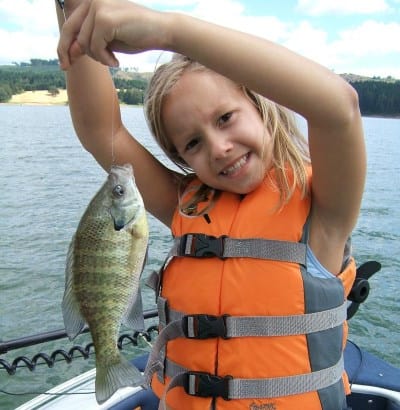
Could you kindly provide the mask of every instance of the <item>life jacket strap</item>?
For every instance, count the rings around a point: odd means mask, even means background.
[[[347,315],[347,301],[340,305],[334,308],[318,312],[295,315],[277,316],[237,316],[223,315],[219,316],[204,314],[186,314],[169,308],[165,298],[159,297],[158,304],[158,308],[161,326],[169,325],[172,322],[180,322],[182,327],[180,334],[184,333],[184,337],[196,339],[203,339],[217,337],[227,338],[238,337],[255,337],[288,336],[314,333],[336,327],[341,325],[345,322]]]
[[[309,373],[288,376],[284,377],[248,379],[242,378],[235,378],[230,375],[226,376],[220,376],[202,372],[191,371],[182,367],[175,363],[167,362],[166,373],[171,379],[160,402],[160,409],[165,409],[166,396],[169,391],[176,387],[180,386],[184,388],[188,395],[202,397],[220,397],[226,400],[241,399],[252,399],[273,398],[287,396],[320,390],[328,387],[338,382],[342,377],[344,370],[344,366],[343,355],[338,362],[330,367]]]
[[[197,233],[191,233],[175,238],[173,246],[169,254],[169,257],[179,256],[201,258],[218,257],[222,259],[234,257],[256,258],[297,263],[304,265],[306,264],[306,243],[276,240],[272,240],[261,238],[232,238],[225,236],[218,237]]]
[[[160,289],[163,272],[174,257],[185,257],[204,258],[217,257],[221,259],[239,257],[264,259],[296,263],[306,266],[306,262],[307,246],[305,242],[295,242],[257,238],[232,238],[225,236],[218,237],[197,233],[191,233],[179,237],[175,237],[172,247],[163,265],[159,271],[153,271],[149,276],[145,284],[155,291],[156,299],[160,293]]]
[[[202,339],[219,337],[223,338],[240,337],[256,337],[285,336],[314,333],[340,326],[344,323],[347,313],[347,302],[337,307],[319,312],[300,315],[278,316],[217,316],[202,314],[188,315],[172,310],[168,310],[168,302],[160,296],[158,305],[160,312],[160,322],[161,330],[152,348],[145,373],[146,381],[150,384],[152,376],[157,371],[162,382],[165,374],[165,347],[169,341],[178,338]]]

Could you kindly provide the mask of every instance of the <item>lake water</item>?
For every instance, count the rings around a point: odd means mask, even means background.
[[[63,106],[44,107],[0,105],[0,342],[34,334],[63,328],[60,305],[64,287],[64,267],[68,245],[80,218],[89,201],[102,184],[106,176],[89,154],[83,150],[74,134],[68,108]],[[371,281],[371,292],[369,298],[350,322],[350,338],[365,349],[400,367],[400,328],[398,324],[400,256],[400,119],[363,118],[368,154],[368,178],[359,221],[353,235],[354,253],[359,264],[368,260],[378,260],[383,268]],[[93,359],[85,360],[77,357],[70,365],[64,362],[56,363],[52,369],[40,364],[33,373],[25,367],[19,368],[14,376],[9,376],[0,364],[0,409],[8,410],[61,382],[94,366]],[[144,276],[160,266],[169,248],[169,230],[154,219],[150,218],[151,231],[149,257]],[[156,156],[163,157],[148,133],[141,107],[121,107],[125,124]],[[49,354],[57,348],[68,350],[75,344],[85,345],[89,340],[86,334],[71,344],[67,339],[8,352],[0,357],[11,363],[15,357],[24,355],[30,358],[41,351]],[[145,308],[154,307],[154,297],[149,291],[145,291]]]

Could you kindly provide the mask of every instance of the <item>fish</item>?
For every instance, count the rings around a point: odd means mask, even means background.
[[[135,183],[132,165],[125,165],[113,165],[105,182],[90,202],[81,218],[68,250],[65,272],[65,290],[61,305],[64,323],[67,334],[71,341],[80,333],[87,323],[94,343],[96,372],[95,388],[96,400],[100,404],[106,401],[121,387],[143,385],[143,377],[140,371],[121,354],[117,346],[119,330],[122,323],[138,331],[144,330],[144,318],[139,283],[147,255],[149,231],[146,213],[142,197]]]

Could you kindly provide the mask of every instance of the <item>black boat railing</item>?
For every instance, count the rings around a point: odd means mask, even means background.
[[[25,356],[18,356],[10,364],[7,360],[0,358],[0,370],[5,369],[9,375],[14,375],[19,367],[25,367],[33,372],[39,363],[44,364],[51,368],[58,361],[63,360],[69,363],[74,359],[78,357],[77,354],[87,360],[94,352],[92,341],[85,346],[76,345],[67,351],[62,349],[58,349],[54,351],[49,355],[45,353],[39,353],[35,355],[30,359]],[[45,332],[6,341],[0,341],[0,354],[4,354],[10,351],[39,344],[50,342],[68,337],[64,328],[57,330]],[[130,343],[135,346],[139,345],[141,338],[146,344],[152,341],[153,334],[157,332],[158,326],[151,326],[144,331],[131,334],[121,334],[118,339],[117,345],[121,350],[125,344]],[[156,318],[158,314],[156,309],[152,309],[144,311],[144,319]],[[90,331],[86,326],[81,333],[86,333]]]

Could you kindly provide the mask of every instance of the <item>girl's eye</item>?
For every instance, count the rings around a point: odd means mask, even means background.
[[[218,125],[222,126],[230,120],[232,116],[232,112],[230,112],[223,114],[218,120]]]
[[[193,150],[199,142],[199,140],[195,138],[191,140],[186,144],[185,149],[186,152],[189,151]]]

